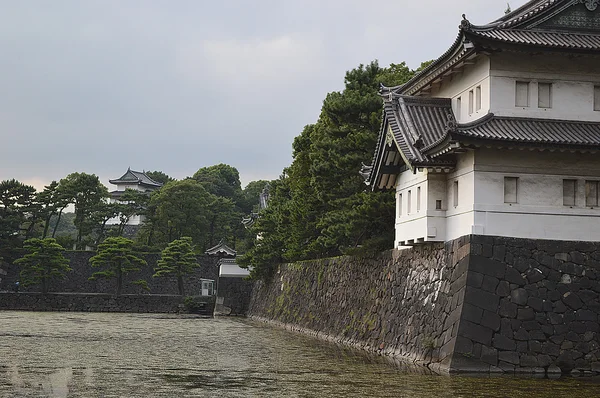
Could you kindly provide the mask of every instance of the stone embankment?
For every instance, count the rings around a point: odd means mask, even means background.
[[[0,310],[70,311],[87,312],[114,312],[137,313],[177,313],[183,311],[183,297],[175,295],[124,295],[116,297],[108,294],[55,293],[51,293],[44,295],[40,293],[0,293]]]
[[[432,244],[402,251],[390,251],[372,259],[346,257],[283,265],[272,282],[258,284],[253,295],[249,312],[252,317],[335,341],[428,366],[434,370],[452,372],[505,372],[509,373],[600,372],[600,243],[563,242],[479,236],[467,236],[445,244]]]

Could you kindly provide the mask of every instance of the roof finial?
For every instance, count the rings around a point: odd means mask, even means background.
[[[469,30],[471,26],[471,24],[467,18],[466,19],[466,14],[462,14],[462,18],[463,18],[459,27],[462,30]]]
[[[505,11],[505,15],[506,15],[512,12],[511,8],[509,3],[507,1],[507,7]]]

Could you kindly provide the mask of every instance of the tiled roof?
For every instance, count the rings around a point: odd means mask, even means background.
[[[155,187],[160,187],[164,184],[158,183],[160,182],[155,181],[149,177],[143,172],[134,171],[129,168],[124,175],[117,179],[109,180],[110,183],[115,185],[123,183],[128,183],[132,182],[143,185]]]
[[[600,123],[596,122],[569,121],[561,120],[504,117],[495,116],[490,114],[475,123],[460,125],[456,128],[453,138],[460,140],[460,136],[489,140],[498,140],[506,142],[513,142],[527,144],[534,144],[564,146],[593,147],[600,150]]]
[[[458,37],[446,52],[402,86],[392,88],[397,94],[413,95],[420,93],[438,79],[450,73],[454,69],[462,67],[464,62],[477,56],[478,52],[491,50],[558,51],[572,53],[587,53],[600,55],[600,2],[596,0],[533,0],[499,19],[486,25],[472,25],[464,15],[460,25]]]
[[[468,37],[476,37],[494,40],[499,42],[526,45],[563,49],[584,50],[596,50],[600,48],[600,35],[570,32],[569,33],[561,32],[553,32],[530,30],[520,30],[513,29],[509,30],[472,31],[467,34]]]

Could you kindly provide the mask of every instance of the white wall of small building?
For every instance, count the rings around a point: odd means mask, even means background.
[[[431,97],[452,98],[452,103],[453,111],[458,122],[463,123],[467,123],[478,119],[489,113],[490,107],[490,92],[491,88],[490,77],[490,59],[486,56],[482,55],[473,60],[474,64],[467,65],[459,71],[443,79],[439,85],[433,87],[431,91]],[[476,104],[477,92],[478,87],[481,91],[481,107],[478,109]],[[459,98],[461,103],[459,110],[458,103]],[[470,100],[474,101],[472,105],[469,104]],[[471,99],[470,92],[473,93]]]
[[[425,170],[414,173],[407,171],[399,175],[396,196],[398,200],[402,194],[402,213],[399,214],[399,202],[397,206],[395,247],[400,247],[430,241],[446,241],[473,234],[539,239],[564,240],[600,241],[600,209],[585,206],[585,181],[600,181],[600,164],[597,154],[520,150],[481,149],[459,155],[456,170],[449,174],[431,173]],[[563,206],[563,182],[566,178],[577,180],[576,201],[574,206]],[[517,177],[517,203],[505,203],[504,192],[505,177]],[[417,211],[417,188],[421,188],[421,205]],[[442,210],[436,210],[436,200],[443,198]],[[454,201],[454,189],[458,187],[458,199],[456,207]],[[410,189],[412,202],[408,213],[408,193]],[[432,227],[437,233],[431,237]]]
[[[495,115],[504,116],[555,119],[561,120],[600,121],[600,111],[594,111],[594,86],[600,85],[600,70],[597,59],[582,57],[563,57],[559,56],[502,53],[491,56],[491,110]],[[515,103],[516,97],[516,81],[529,82],[529,107],[517,107]],[[538,107],[538,83],[548,83],[552,84],[551,95],[551,108],[544,108]]]

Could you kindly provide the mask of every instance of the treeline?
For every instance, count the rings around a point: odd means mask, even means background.
[[[376,61],[346,72],[344,91],[328,93],[324,101],[317,122],[306,126],[293,143],[293,163],[283,171],[279,179],[271,182],[269,205],[260,215],[252,230],[255,241],[251,248],[237,261],[251,268],[253,277],[266,278],[271,276],[276,265],[280,263],[348,254],[372,253],[393,247],[395,202],[393,192],[372,193],[358,173],[363,163],[370,164],[381,124],[382,100],[378,93],[381,84],[392,86],[403,84],[429,63],[423,63],[418,70],[410,70],[405,63],[391,65],[387,68],[381,68]]]
[[[189,236],[197,251],[201,252],[225,239],[231,247],[242,249],[248,233],[239,221],[258,204],[258,198],[267,181],[254,181],[242,190],[237,169],[224,164],[201,168],[191,177],[178,181],[159,171],[145,173],[151,178],[164,184],[162,188],[152,193],[127,190],[118,203],[109,203],[109,192],[96,175],[83,173],[73,173],[58,181],[54,181],[39,192],[33,187],[13,179],[0,182],[0,261],[12,262],[23,254],[23,242],[33,238],[55,238],[57,243],[67,249],[97,248],[106,238],[122,236],[131,217],[135,215],[143,215],[146,220],[135,238],[136,251],[161,251],[172,241]],[[107,225],[110,219],[118,223]]]

